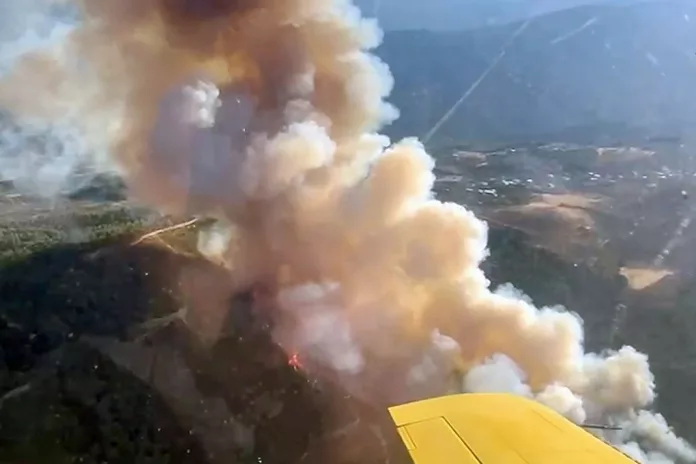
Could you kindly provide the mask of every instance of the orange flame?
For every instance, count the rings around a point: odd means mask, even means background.
[[[298,370],[302,368],[302,365],[300,361],[298,353],[293,353],[289,358],[287,363],[295,369]]]

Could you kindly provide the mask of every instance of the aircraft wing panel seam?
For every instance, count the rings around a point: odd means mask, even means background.
[[[481,460],[476,453],[464,439],[456,429],[445,416],[440,416],[440,417],[451,431],[452,431],[462,444],[469,450],[471,454],[476,460],[480,464],[485,464]]]
[[[439,415],[434,415],[436,416],[432,416],[425,418],[403,423],[398,426],[400,428],[404,427],[403,428],[430,421],[436,419],[443,418],[443,416]]]
[[[397,430],[404,444],[409,451],[414,450],[418,447],[416,445],[411,435],[406,427],[399,427]]]
[[[534,414],[537,416],[541,417],[544,421],[550,425],[556,430],[563,432],[563,429],[556,423],[554,421],[550,420],[548,416],[537,410],[533,410]],[[568,420],[566,419],[564,418],[564,420]]]

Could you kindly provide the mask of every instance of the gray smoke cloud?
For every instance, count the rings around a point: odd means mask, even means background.
[[[115,166],[110,160],[106,147],[97,143],[90,143],[75,122],[75,113],[69,109],[49,118],[41,118],[4,111],[0,111],[0,181],[11,182],[19,192],[54,200],[74,192],[88,184],[96,175],[115,173]],[[0,77],[7,77],[15,67],[26,61],[29,57],[48,52],[58,57],[64,50],[64,43],[79,25],[79,9],[67,2],[52,0],[30,0],[22,1],[2,0],[0,4]],[[29,80],[21,83],[23,93],[30,95],[33,82]]]

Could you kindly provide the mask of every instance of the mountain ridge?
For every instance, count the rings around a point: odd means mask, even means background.
[[[644,0],[433,0],[427,3],[420,0],[355,0],[356,5],[362,10],[365,16],[372,17],[376,16],[386,30],[411,30],[415,29],[448,30],[462,30],[485,26],[501,25],[530,18],[552,12],[589,4],[611,4],[640,2]]]
[[[459,140],[475,138],[494,139],[521,138],[579,129],[591,138],[601,136],[605,127],[615,134],[630,132],[655,136],[687,136],[696,119],[690,108],[696,107],[696,98],[690,76],[696,75],[696,30],[691,23],[691,17],[696,18],[696,3],[652,1],[626,5],[598,5],[584,6],[544,15],[528,23],[526,28],[510,45],[502,59],[442,129],[440,136]],[[401,111],[401,117],[388,130],[395,135],[425,134],[483,73],[523,23],[517,22],[506,25],[463,31],[389,31],[376,53],[389,64],[395,79],[395,87],[390,99]]]

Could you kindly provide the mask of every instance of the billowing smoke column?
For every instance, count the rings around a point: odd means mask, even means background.
[[[256,282],[266,285],[276,321],[276,340],[290,353],[297,353],[308,370],[336,376],[354,393],[381,404],[456,391],[509,391],[535,398],[577,422],[612,422],[624,428],[607,437],[644,462],[696,461],[696,453],[670,431],[661,416],[645,411],[654,399],[654,381],[645,356],[628,347],[606,355],[584,354],[582,320],[561,308],[539,308],[509,287],[493,292],[479,266],[486,255],[487,226],[461,205],[439,202],[432,196],[434,162],[415,138],[392,143],[376,131],[398,114],[384,99],[393,87],[387,67],[367,52],[381,41],[376,23],[360,19],[359,11],[347,0],[82,0],[83,20],[57,51],[26,54],[0,84],[0,102],[18,116],[60,119],[67,115],[78,124],[87,144],[108,145],[135,198],[168,213],[213,215],[229,224],[201,236],[201,250],[222,258],[240,289]],[[215,326],[205,325],[204,338],[215,337]]]

